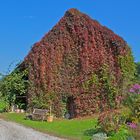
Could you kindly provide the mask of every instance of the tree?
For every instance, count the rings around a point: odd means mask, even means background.
[[[28,83],[29,85],[27,78],[26,78],[28,74],[28,70],[20,71],[17,67],[13,72],[7,75],[3,75],[0,77],[2,77],[0,81],[0,91],[1,97],[5,99],[5,100],[9,105],[9,106],[13,104],[15,104],[15,103],[17,96],[21,96],[26,94],[27,88]]]
[[[140,62],[137,62],[136,65],[136,79],[139,83],[140,81]]]

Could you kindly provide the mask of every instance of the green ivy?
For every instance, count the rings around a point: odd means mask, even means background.
[[[132,51],[128,51],[128,54],[124,56],[120,56],[120,54],[118,57],[118,61],[121,69],[122,77],[123,80],[128,79],[127,81],[129,85],[129,82],[134,79],[134,75],[136,72],[136,65],[135,65],[133,56],[131,52]]]
[[[96,88],[103,90],[104,92],[104,94],[100,95],[100,99],[101,101],[103,100],[107,100],[108,107],[111,108],[115,108],[116,105],[115,102],[116,95],[118,94],[118,89],[114,83],[113,85],[114,76],[109,70],[109,66],[107,64],[103,64],[101,68],[98,73],[98,75],[94,73],[93,73],[89,79],[90,80],[88,80],[83,83],[83,87],[85,90],[90,92],[90,87],[94,85],[94,88],[98,87]]]
[[[89,90],[90,86],[92,86],[94,84],[96,86],[98,86],[99,82],[99,80],[97,74],[93,73],[91,76],[91,78],[83,83],[83,87],[85,90]]]
[[[115,99],[118,92],[118,91],[117,87],[113,84],[114,77],[113,75],[109,70],[109,66],[106,64],[105,64],[101,67],[100,74],[100,82],[102,83],[102,87],[100,87],[104,90],[104,94],[105,95],[101,96],[101,100],[102,99],[106,98],[107,100],[107,101],[109,108],[115,108]]]

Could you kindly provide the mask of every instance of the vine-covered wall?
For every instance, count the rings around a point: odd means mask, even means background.
[[[118,107],[121,101],[127,84],[134,75],[134,63],[131,51],[126,42],[120,37],[107,28],[99,24],[97,21],[93,20],[88,16],[82,13],[75,9],[69,9],[65,14],[63,18],[57,23],[55,27],[44,36],[40,41],[33,45],[33,47],[21,65],[21,67],[29,67],[29,73],[28,78],[32,84],[28,89],[29,105],[33,107],[34,100],[38,100],[40,103],[43,102],[47,103],[48,107],[51,103],[54,113],[58,116],[61,116],[64,109],[63,102],[63,98],[69,99],[69,98],[73,101],[70,103],[66,101],[66,106],[70,113],[75,117],[90,115],[103,110]]]

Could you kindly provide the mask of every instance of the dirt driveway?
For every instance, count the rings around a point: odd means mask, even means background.
[[[61,139],[53,136],[47,135],[49,134],[44,134],[42,133],[29,128],[27,128],[18,124],[12,122],[8,122],[0,119],[0,140],[63,140]]]

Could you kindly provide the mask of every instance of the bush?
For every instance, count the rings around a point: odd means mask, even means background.
[[[128,120],[130,121],[128,122],[133,122],[137,123],[140,122],[140,85],[138,84],[134,84],[129,91],[128,95],[125,101],[125,105],[129,107],[131,111],[131,114]]]
[[[4,112],[8,110],[8,105],[5,101],[1,99],[0,102],[0,113]]]
[[[113,133],[112,134],[109,138],[108,140],[128,140],[129,135],[130,137],[130,132],[129,131],[125,125],[121,125],[118,131],[119,132]]]
[[[92,140],[107,140],[108,138],[106,134],[107,133],[100,133],[102,132],[94,134]]]
[[[132,136],[136,139],[134,140],[139,140],[140,136],[140,124],[137,124],[136,127],[133,127],[129,126],[129,129],[132,134]]]
[[[120,126],[120,125],[125,123],[125,118],[121,116],[121,111],[115,110],[109,110],[111,111],[107,111],[101,114],[100,115],[98,119],[99,123],[99,127],[100,126],[102,131],[107,133],[108,134],[112,133],[113,132],[117,132],[119,130]]]
[[[105,133],[109,134],[113,132],[117,132],[120,128],[121,126],[126,124],[127,117],[128,119],[131,113],[131,110],[128,108],[121,106],[123,107],[118,110],[111,110],[104,112],[100,114],[98,120],[100,128],[101,126],[102,131],[107,132]]]
[[[0,78],[0,97],[4,98],[4,101],[5,99],[8,104],[9,102],[9,105],[15,104],[16,101],[18,96],[26,96],[28,84],[29,84],[28,80],[26,78],[28,74],[28,70],[25,70],[21,72],[17,67],[13,72],[8,75],[3,76],[1,80]]]

